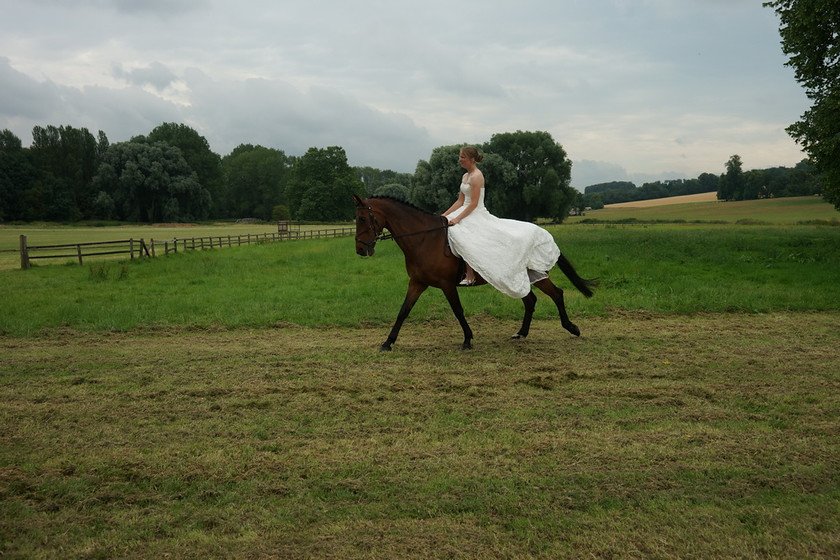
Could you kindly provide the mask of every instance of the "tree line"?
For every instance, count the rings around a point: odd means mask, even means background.
[[[352,195],[384,195],[399,198],[431,212],[442,212],[457,198],[462,172],[458,160],[460,145],[435,147],[428,160],[419,160],[413,174],[349,165],[345,151],[341,147],[311,148],[301,156],[289,156],[282,150],[243,143],[223,158],[212,151],[206,139],[188,125],[165,122],[144,136],[137,136],[128,141],[111,144],[102,130],[95,137],[88,129],[69,126],[34,126],[32,145],[26,149],[10,130],[0,131],[0,222],[23,221],[120,221],[146,223],[185,222],[250,218],[265,220],[290,219],[315,222],[335,222],[353,219]],[[571,209],[600,208],[607,204],[715,191],[722,200],[819,194],[821,185],[806,161],[792,169],[780,168],[742,172],[740,156],[732,156],[723,175],[704,173],[697,178],[650,182],[637,188],[632,182],[615,182],[589,186],[583,194],[570,187],[572,164],[563,148],[546,132],[515,132],[494,134],[489,142],[476,146],[485,156],[481,166],[487,183],[486,204],[498,216],[530,221],[543,217],[560,223]]]
[[[360,183],[341,148],[311,149],[301,157],[287,156],[283,151],[251,145],[240,145],[224,158],[213,152],[205,138],[184,124],[164,123],[145,136],[134,137],[130,141],[111,144],[102,130],[96,137],[89,131],[68,126],[34,127],[32,146],[24,149],[19,138],[6,129],[0,135],[0,221],[49,221],[72,222],[87,220],[142,222],[186,222],[213,219],[254,218],[265,220],[297,217],[303,220],[331,221],[347,219],[347,205],[338,203],[357,191]]]
[[[765,198],[822,195],[822,183],[815,169],[806,158],[793,168],[781,167],[743,171],[743,165],[739,155],[734,155],[725,163],[725,172],[720,175],[704,172],[694,179],[678,179],[644,183],[640,188],[631,182],[619,181],[599,184],[586,187],[575,208],[582,209],[586,208],[599,209],[609,204],[647,200],[711,192],[716,192],[718,200],[751,200]]]
[[[342,147],[311,148],[301,156],[289,156],[282,150],[243,143],[223,158],[212,151],[206,139],[187,125],[165,122],[144,136],[137,136],[128,141],[111,144],[102,130],[95,137],[88,129],[69,126],[34,126],[32,144],[27,149],[10,130],[0,131],[0,222],[21,221],[121,221],[151,223],[255,218],[262,220],[294,219],[301,221],[330,222],[352,220],[355,211],[352,195],[384,195],[399,198],[435,213],[444,210],[457,198],[462,170],[458,162],[459,145],[434,148],[429,161],[419,160],[414,174],[351,166]],[[486,154],[482,167],[488,180],[487,206],[500,215],[529,221],[542,216],[562,221],[577,194],[570,186],[571,163],[562,147],[546,132],[520,132],[495,134],[489,142],[477,147]]]

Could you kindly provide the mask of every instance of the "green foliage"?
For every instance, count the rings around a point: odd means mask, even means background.
[[[387,196],[408,202],[410,201],[409,192],[409,188],[402,184],[396,183],[389,184],[385,184],[377,188],[372,194],[376,196]]]
[[[463,171],[458,162],[458,157],[461,146],[442,146],[434,149],[428,161],[420,161],[416,167],[411,195],[411,202],[419,207],[429,211],[439,213],[445,211],[457,198]]]
[[[283,151],[253,145],[241,145],[222,160],[225,198],[222,206],[226,208],[226,216],[237,218],[254,217],[266,220],[272,217],[273,208],[279,205],[286,206],[285,189],[290,178],[293,159],[287,157]]]
[[[490,186],[498,191],[494,199],[495,206],[494,211],[505,217],[530,221],[540,217],[551,218],[558,222],[563,220],[574,199],[575,192],[569,185],[571,177],[571,163],[561,145],[556,143],[548,132],[528,132],[518,131],[514,133],[502,133],[493,135],[488,143],[483,146],[484,152],[497,155],[512,168],[513,173],[500,173],[501,182]]]
[[[545,217],[561,221],[575,199],[576,191],[570,187],[571,164],[561,146],[546,132],[519,132],[495,134],[488,143],[477,147],[485,155],[481,166],[486,186],[486,203],[491,212],[503,217],[527,220]],[[458,161],[461,145],[435,147],[428,162],[419,161],[415,174],[410,198],[412,203],[429,211],[442,212],[457,199],[463,171]]]
[[[272,221],[279,221],[283,220],[287,221],[291,219],[291,214],[288,207],[285,205],[277,205],[272,208]]]
[[[372,195],[378,190],[387,185],[400,185],[405,188],[405,192],[410,191],[412,182],[412,175],[408,173],[400,173],[389,170],[381,170],[370,167],[356,167],[354,170],[358,179],[364,184],[367,195]]]
[[[49,126],[45,128],[37,126],[33,128],[33,142],[29,151],[33,164],[39,175],[31,194],[39,200],[37,206],[41,208],[42,219],[61,221],[72,221],[91,217],[91,208],[96,195],[92,182],[101,160],[103,147],[86,128],[76,129],[71,126]],[[107,142],[103,132],[99,132],[100,142]]]
[[[822,176],[824,184],[823,196],[840,210],[840,116],[840,44],[837,39],[840,34],[840,3],[821,0],[777,0],[763,4],[773,8],[781,19],[780,33],[784,52],[790,56],[787,65],[794,69],[797,81],[804,87],[813,106],[801,116],[799,121],[788,127],[788,131],[803,147]]]
[[[20,139],[9,130],[5,129],[0,134],[0,222],[25,219],[29,207],[27,193],[27,189],[31,187],[36,177],[36,171],[30,160],[29,152],[23,148]]]
[[[210,193],[200,185],[196,175],[183,158],[179,149],[162,142],[132,142],[111,144],[94,180],[94,186],[102,193],[111,199],[116,217],[121,220],[139,222],[173,222],[205,219],[208,215],[211,203]],[[106,207],[110,204],[104,195],[96,199]]]
[[[343,148],[333,146],[325,149],[311,148],[303,156],[296,160],[293,170],[293,178],[287,188],[286,197],[293,216],[298,220],[327,222],[349,220],[354,216],[353,194],[364,194],[364,186],[347,162],[346,154]]]
[[[180,150],[182,155],[189,166],[196,174],[198,181],[202,188],[208,192],[214,202],[214,206],[211,211],[211,215],[217,217],[226,216],[225,212],[226,208],[221,202],[223,198],[222,193],[222,172],[220,156],[212,151],[207,140],[191,127],[181,123],[163,123],[151,131],[146,139],[149,143],[163,142]]]
[[[745,183],[744,174],[742,168],[742,162],[740,156],[736,154],[730,157],[725,166],[726,170],[725,174],[721,177],[717,197],[721,200],[742,200],[743,198]]]

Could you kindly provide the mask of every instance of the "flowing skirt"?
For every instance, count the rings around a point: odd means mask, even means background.
[[[479,206],[462,221],[448,229],[450,246],[454,254],[461,257],[490,284],[510,297],[523,298],[531,291],[530,283],[545,277],[547,273],[556,263],[561,253],[550,232],[532,223],[495,217],[484,206]],[[457,216],[463,208],[450,214],[450,218]]]

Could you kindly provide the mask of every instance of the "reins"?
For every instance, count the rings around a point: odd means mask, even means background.
[[[369,203],[367,209],[370,220],[368,224],[370,230],[375,233],[374,239],[368,242],[363,241],[356,235],[355,239],[357,243],[360,243],[371,249],[378,241],[389,240],[431,232],[451,227],[445,217],[439,216],[442,221],[446,220],[445,224],[433,227],[401,234],[395,234],[389,230],[389,234],[383,234],[384,226],[379,229],[379,233],[376,234],[376,229],[379,225]]]
[[[389,231],[389,233],[383,235],[381,231],[379,235],[377,236],[377,240],[388,240],[416,235],[424,233],[427,233],[441,229],[445,229],[451,227],[451,224],[447,223],[446,224],[412,232],[400,234],[394,234]]]

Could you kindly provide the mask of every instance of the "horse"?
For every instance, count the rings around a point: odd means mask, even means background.
[[[464,339],[460,349],[472,349],[473,332],[466,320],[458,292],[459,280],[464,277],[465,265],[464,260],[454,255],[449,247],[447,230],[449,226],[447,218],[418,208],[410,204],[391,197],[375,196],[363,199],[353,195],[356,205],[356,254],[365,257],[373,256],[377,241],[393,239],[404,254],[409,281],[406,295],[391,331],[379,351],[391,351],[403,324],[419,297],[430,286],[440,289],[447,299],[463,331]],[[547,276],[532,283],[553,300],[558,310],[562,326],[574,336],[580,336],[580,329],[569,319],[565,307],[563,293]],[[557,262],[558,267],[584,296],[591,298],[596,281],[581,278],[562,253]],[[537,298],[532,290],[522,300],[526,310],[520,330],[511,338],[520,339],[528,336]],[[485,280],[479,276],[473,286],[487,284]],[[386,228],[390,233],[384,234]]]

